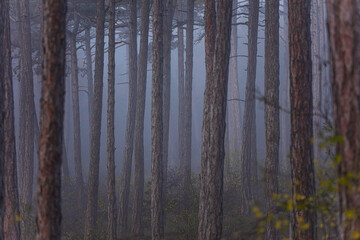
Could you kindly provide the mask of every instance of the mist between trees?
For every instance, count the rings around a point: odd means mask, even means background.
[[[173,239],[204,240],[237,239],[296,240],[329,239],[353,240],[360,238],[360,2],[356,0],[141,0],[13,0],[0,0],[0,239],[13,240],[60,240]]]

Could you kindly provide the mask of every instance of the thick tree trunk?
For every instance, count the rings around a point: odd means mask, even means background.
[[[89,175],[88,190],[87,207],[85,223],[85,240],[89,240],[98,239],[95,235],[96,225],[96,216],[98,196],[99,176],[100,145],[101,125],[102,106],[103,86],[104,55],[104,29],[105,15],[104,0],[97,0],[97,10],[96,15],[97,15],[96,38],[95,66],[94,95],[94,100],[93,113],[91,125],[91,133],[90,158]]]
[[[128,229],[127,228],[127,221],[129,201],[132,161],[134,137],[135,121],[136,116],[137,88],[137,1],[134,0],[129,2],[130,8],[129,36],[129,87],[128,110],[126,126],[126,130],[124,152],[124,156],[121,179],[120,195],[119,216],[119,233],[126,233]]]
[[[290,93],[291,115],[291,144],[290,148],[291,160],[292,191],[293,199],[293,238],[296,240],[306,239],[307,240],[316,239],[316,212],[311,208],[315,194],[315,181],[313,159],[313,146],[311,141],[313,134],[312,109],[312,73],[311,50],[310,13],[311,1],[294,0],[289,2],[289,7],[288,11],[289,17],[289,34],[290,68]],[[304,224],[309,224],[308,228],[304,229]],[[304,203],[307,208],[300,208]]]
[[[279,105],[279,41],[279,0],[267,0],[265,8],[265,76],[264,87],[265,109],[265,115],[264,119],[265,123],[266,150],[265,169],[266,193],[266,207],[268,216],[271,215],[276,214],[276,204],[274,201],[274,194],[278,193],[279,148],[280,132]],[[274,240],[278,239],[278,234],[273,219],[271,219],[266,228],[265,240]]]
[[[83,183],[82,167],[81,148],[81,143],[80,120],[79,98],[78,89],[79,91],[78,71],[77,48],[76,44],[76,40],[79,24],[79,18],[77,14],[78,13],[74,13],[74,25],[73,30],[69,38],[70,40],[71,64],[72,99],[73,113],[73,126],[74,148],[74,157],[75,173],[75,177],[77,193],[77,202],[80,212],[83,205],[83,188],[84,190]]]
[[[62,155],[63,133],[64,100],[65,84],[65,50],[66,40],[65,36],[66,20],[66,3],[61,0],[44,0],[44,21],[43,44],[43,67],[42,88],[41,111],[41,136],[39,154],[39,171],[37,189],[38,193],[37,206],[37,229],[36,240],[61,240],[61,169]]]
[[[4,66],[4,75],[0,75],[0,79],[4,79],[4,94],[1,93],[4,98],[0,100],[5,104],[0,109],[5,109],[4,122],[4,145],[5,149],[4,169],[5,210],[4,223],[3,227],[4,231],[4,240],[20,240],[20,223],[17,218],[19,217],[19,201],[18,188],[17,175],[16,152],[15,130],[14,107],[13,84],[12,76],[11,53],[10,28],[8,3],[0,7],[4,9],[5,16],[3,30],[4,28],[4,36],[0,33],[4,48],[0,47],[3,54],[1,58],[3,58],[4,62],[0,64],[2,66]]]
[[[115,182],[115,155],[114,157],[115,149],[114,126],[114,116],[115,94],[115,0],[111,0],[109,7],[109,36],[108,59],[108,99],[107,103],[108,107],[107,112],[107,188],[108,210],[108,222],[107,229],[108,235],[107,240],[117,240],[116,225],[116,205]]]
[[[213,72],[213,68],[215,48],[216,26],[216,4],[215,0],[205,0],[204,12],[205,30],[205,55],[206,77],[204,99],[202,129],[202,144],[201,167],[200,181],[201,183],[199,209],[199,217],[198,236],[199,240],[206,239],[208,234],[205,230],[209,227],[209,223],[206,218],[209,214],[209,188],[210,176],[208,176],[209,162],[209,155],[203,149],[210,149],[210,133],[204,135],[210,128],[211,95],[213,86],[212,76]]]
[[[200,222],[198,236],[198,240],[217,240],[221,239],[222,231],[222,203],[223,181],[224,155],[225,156],[224,142],[226,119],[226,110],[230,46],[232,6],[232,0],[217,1],[216,20],[216,26],[215,51],[213,57],[213,68],[207,66],[207,70],[211,69],[213,72],[207,72],[206,82],[211,81],[211,84],[206,83],[206,87],[210,86],[210,89],[205,90],[204,114],[209,122],[203,125],[202,134],[203,138],[202,155],[202,167],[206,164],[207,169],[202,169],[201,184],[200,208],[199,217]],[[213,36],[213,28],[207,25],[212,21],[207,17],[215,12],[214,2],[210,1],[205,1],[205,29],[208,31],[206,37]],[[206,44],[206,47],[211,47],[211,45]],[[207,64],[212,61],[206,61]],[[208,49],[205,50],[209,53]]]
[[[152,149],[152,163],[151,170],[152,174],[151,193],[151,218],[152,240],[159,240],[164,239],[163,210],[164,212],[163,199],[163,163],[162,159],[163,149],[163,73],[163,22],[164,6],[162,0],[154,0],[153,5],[153,16],[152,20],[153,28],[153,42],[152,87],[151,127]]]
[[[145,108],[146,90],[147,70],[148,48],[149,23],[150,7],[150,0],[144,0],[142,4],[141,17],[141,26],[140,35],[141,33],[140,45],[138,74],[137,93],[137,103],[136,112],[135,129],[134,152],[135,171],[134,176],[135,191],[133,213],[133,222],[132,233],[137,236],[143,236],[142,215],[143,211],[144,177],[144,118]]]
[[[259,0],[249,1],[249,16],[248,39],[248,58],[247,79],[246,86],[243,130],[242,157],[242,174],[241,180],[242,184],[241,208],[241,212],[244,216],[250,214],[250,203],[254,198],[255,192],[254,194],[255,189],[252,188],[253,184],[251,183],[257,181],[257,170],[256,147],[256,141],[255,108],[256,104],[255,93],[256,68],[257,62],[257,48],[259,12]]]
[[[233,15],[232,19],[231,42],[231,48],[229,68],[228,104],[228,125],[227,129],[228,137],[228,158],[230,166],[233,164],[240,163],[241,134],[241,130],[240,101],[238,78],[238,49],[237,18],[238,0],[233,0]]]
[[[337,145],[336,152],[341,158],[338,168],[339,178],[346,178],[347,184],[339,183],[340,229],[340,236],[341,240],[358,238],[360,226],[360,193],[358,189],[360,182],[358,177],[360,172],[359,160],[360,154],[360,95],[359,91],[360,87],[360,70],[359,66],[360,58],[360,2],[356,0],[349,0],[337,1],[331,0],[327,2],[327,8],[329,40],[331,56],[331,80],[335,125],[336,133],[341,139]],[[349,212],[354,212],[354,217],[349,217]]]
[[[184,31],[183,29],[184,21],[183,7],[182,0],[177,0],[177,14],[178,36],[178,152],[178,166],[183,166],[184,158],[184,100],[184,44]]]

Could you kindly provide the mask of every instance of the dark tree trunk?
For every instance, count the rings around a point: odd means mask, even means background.
[[[280,123],[279,116],[279,52],[279,0],[267,0],[265,8],[265,73],[264,88],[265,110],[265,115],[264,119],[265,125],[266,149],[265,169],[266,195],[266,207],[268,216],[271,215],[276,214],[276,203],[273,201],[274,195],[278,193],[278,180],[279,158]],[[267,225],[265,239],[270,240],[274,240],[278,239],[278,234],[274,224],[274,220],[272,218]]]
[[[4,75],[0,75],[0,79],[4,79],[4,94],[0,93],[5,98],[0,100],[5,105],[0,108],[5,109],[4,122],[4,148],[5,146],[4,155],[4,180],[5,212],[3,230],[4,228],[4,240],[20,240],[20,223],[17,219],[19,215],[19,201],[18,188],[17,175],[16,152],[15,130],[13,86],[11,56],[10,26],[9,17],[9,7],[7,2],[0,8],[4,8],[4,27],[3,25],[4,35],[0,34],[0,38],[3,43],[3,47],[0,47],[3,54],[1,57],[4,61],[0,66],[4,66]]]
[[[307,240],[316,239],[316,212],[311,208],[315,192],[315,181],[313,159],[313,146],[311,141],[313,134],[312,111],[312,73],[311,50],[310,13],[311,1],[294,0],[289,2],[289,7],[288,11],[289,17],[289,40],[290,62],[290,93],[291,115],[291,138],[290,155],[292,184],[293,206],[293,236],[295,240]],[[305,224],[309,224],[309,228],[305,229],[301,227]],[[298,208],[305,203],[306,208]]]
[[[159,240],[164,239],[163,210],[164,212],[163,193],[163,163],[162,159],[163,149],[163,73],[163,22],[164,6],[162,0],[154,0],[153,5],[153,16],[152,20],[153,30],[153,41],[152,86],[152,96],[151,119],[152,157],[152,163],[151,170],[152,174],[151,193],[151,218],[152,240]]]
[[[94,100],[93,113],[91,125],[90,163],[89,168],[88,196],[87,201],[87,207],[85,223],[85,240],[92,240],[98,238],[95,236],[96,224],[96,216],[98,196],[99,176],[100,145],[101,125],[102,106],[103,86],[104,55],[104,31],[105,13],[104,0],[97,0],[96,14],[97,18],[96,35],[95,69],[94,92]]]
[[[91,26],[89,23],[89,25],[85,30],[85,38],[86,58],[86,68],[88,84],[88,103],[89,123],[90,127],[91,125],[93,113],[94,92],[93,87],[93,78],[92,63],[91,48],[90,44],[91,40],[90,32]]]
[[[0,222],[1,226],[4,226],[4,194],[5,196],[4,189],[4,164],[5,150],[4,127],[5,113],[4,109],[5,103],[4,105],[5,96],[4,98],[5,92],[5,71],[7,71],[5,64],[7,60],[6,55],[9,54],[8,44],[6,44],[6,34],[5,36],[6,29],[10,28],[6,26],[9,8],[8,5],[8,1],[4,0],[0,0],[0,60]],[[0,238],[4,240],[4,228],[2,227],[0,229]]]
[[[206,77],[204,97],[203,115],[202,128],[202,144],[201,167],[200,181],[201,181],[200,197],[199,208],[199,217],[198,236],[199,240],[207,239],[208,234],[205,230],[209,227],[209,223],[206,219],[209,214],[208,204],[209,202],[209,188],[210,177],[208,176],[209,162],[209,156],[203,149],[210,149],[210,133],[204,135],[210,128],[211,94],[213,86],[212,76],[213,72],[213,67],[215,47],[216,25],[216,11],[215,0],[205,0],[204,12],[205,30],[205,55]]]
[[[63,133],[64,100],[65,86],[65,52],[66,40],[65,36],[66,20],[66,2],[61,0],[44,0],[44,18],[43,47],[43,66],[42,87],[41,110],[41,136],[39,154],[39,171],[37,189],[38,193],[37,206],[37,229],[36,240],[61,240],[61,169],[62,155]]]
[[[134,0],[129,2],[130,8],[129,36],[129,87],[128,110],[126,126],[126,130],[124,152],[124,156],[121,179],[120,195],[119,216],[119,233],[126,233],[128,229],[127,228],[127,220],[129,203],[130,187],[132,160],[134,138],[135,120],[136,116],[137,88],[137,1]]]
[[[343,178],[347,180],[348,184],[339,184],[340,228],[340,240],[357,239],[360,227],[360,204],[359,200],[360,194],[358,188],[360,181],[358,177],[353,178],[350,176],[359,176],[360,170],[359,162],[360,152],[360,96],[359,92],[360,86],[360,70],[359,66],[360,58],[360,11],[360,2],[356,0],[349,0],[337,1],[331,0],[327,2],[327,8],[329,39],[331,58],[331,81],[336,134],[341,137],[341,141],[338,142],[336,152],[342,157],[338,167],[339,178]],[[355,211],[355,217],[353,218],[348,216],[348,211]]]
[[[212,81],[212,84],[206,83],[206,88],[210,86],[210,89],[205,90],[204,114],[210,122],[203,125],[202,134],[203,141],[202,152],[202,168],[204,164],[207,168],[202,170],[201,182],[201,190],[199,219],[200,221],[198,236],[198,240],[217,240],[221,239],[222,231],[222,203],[223,181],[224,155],[225,156],[224,142],[226,119],[226,110],[228,78],[230,47],[231,24],[232,8],[232,0],[217,1],[216,18],[216,26],[215,51],[213,57],[213,68],[211,73],[207,72],[206,82]],[[206,37],[213,36],[213,28],[207,25],[212,21],[208,21],[209,14],[215,13],[214,2],[209,1],[205,1],[205,22],[207,34]],[[211,46],[206,43],[206,48]],[[207,65],[207,70],[212,68]],[[207,64],[212,61],[206,61]],[[210,108],[212,110],[207,112]]]
[[[74,13],[74,25],[73,30],[69,38],[70,40],[71,64],[72,93],[73,115],[73,126],[74,148],[74,157],[75,173],[75,177],[77,193],[77,202],[80,212],[83,205],[83,182],[82,169],[81,146],[80,118],[79,100],[79,96],[78,91],[79,87],[78,74],[78,67],[77,52],[76,39],[78,31],[79,23],[79,18],[77,13]]]
[[[184,161],[184,33],[183,29],[184,21],[184,17],[182,5],[182,0],[177,0],[177,14],[178,36],[178,152],[178,166],[182,166]]]
[[[248,61],[247,76],[245,100],[243,133],[242,156],[242,169],[241,180],[242,184],[241,199],[241,212],[244,216],[250,214],[250,201],[254,200],[255,190],[252,186],[254,185],[253,182],[257,182],[257,170],[256,147],[256,129],[255,108],[256,104],[255,93],[256,68],[257,62],[257,48],[259,12],[259,0],[251,0],[249,3],[249,16],[248,39]]]
[[[143,211],[144,177],[144,121],[145,107],[146,91],[147,69],[148,47],[149,26],[150,4],[150,0],[145,0],[142,2],[141,19],[141,26],[140,33],[141,37],[140,41],[139,64],[138,70],[137,99],[136,116],[135,125],[134,156],[135,168],[134,179],[135,191],[133,213],[133,222],[132,233],[137,236],[143,236],[142,215]]]
[[[194,26],[194,0],[187,0],[187,4],[186,33],[186,56],[185,69],[186,67],[185,75],[184,108],[184,158],[183,165],[179,167],[183,170],[184,192],[184,204],[188,206],[190,186],[191,180],[191,150],[192,112],[192,92],[193,70],[193,46],[194,42],[193,38]]]
[[[108,235],[107,240],[117,240],[116,227],[116,206],[115,183],[115,159],[114,155],[115,151],[114,124],[114,116],[115,94],[115,0],[111,0],[109,7],[109,36],[108,59],[108,93],[107,126],[107,188],[108,210],[108,224],[107,229]]]

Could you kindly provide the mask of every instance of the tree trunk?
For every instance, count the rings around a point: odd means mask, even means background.
[[[134,138],[134,134],[136,113],[136,104],[137,100],[136,96],[137,92],[137,1],[134,0],[129,2],[130,8],[129,36],[129,87],[128,110],[126,126],[126,130],[124,152],[124,156],[122,172],[121,179],[120,196],[119,217],[119,233],[127,233],[127,221],[129,201],[132,160]]]
[[[248,60],[247,77],[245,99],[244,116],[242,152],[242,171],[241,184],[242,188],[241,193],[242,193],[241,200],[241,211],[242,215],[246,215],[250,214],[250,203],[254,198],[254,191],[252,182],[257,182],[257,170],[256,147],[256,129],[255,108],[256,104],[255,93],[256,69],[257,61],[258,20],[259,18],[259,0],[249,1],[249,16],[248,39]]]
[[[232,164],[240,163],[241,131],[240,106],[240,101],[238,78],[238,49],[237,18],[238,0],[233,0],[233,15],[232,19],[231,42],[230,65],[229,69],[228,104],[228,126],[227,130],[228,134],[228,159],[230,168]]]
[[[185,69],[186,67],[185,75],[184,104],[185,102],[184,111],[184,158],[183,165],[179,167],[183,172],[184,200],[184,204],[187,209],[189,200],[190,193],[191,175],[191,149],[192,121],[192,92],[193,70],[193,46],[194,42],[193,38],[194,26],[194,0],[187,0],[187,7],[186,30],[186,56]]]
[[[95,69],[94,92],[94,98],[93,113],[91,125],[90,163],[89,168],[88,196],[87,201],[87,207],[85,223],[85,240],[89,240],[98,239],[95,235],[96,229],[96,216],[98,196],[99,176],[100,145],[101,125],[102,106],[103,84],[104,56],[104,29],[105,15],[104,0],[97,0],[96,14],[97,18],[96,35]]]
[[[183,28],[184,22],[184,17],[182,4],[182,0],[177,0],[177,14],[178,36],[178,152],[178,166],[183,166],[184,164],[184,109],[184,53],[184,32]]]
[[[213,83],[212,79],[215,48],[216,26],[216,4],[215,0],[205,0],[204,12],[205,30],[205,55],[206,77],[204,99],[202,129],[202,143],[201,166],[200,183],[201,181],[199,209],[199,217],[198,236],[199,240],[207,239],[208,235],[206,230],[210,225],[206,218],[209,214],[209,189],[210,176],[208,176],[209,162],[209,155],[203,150],[210,149],[210,134],[205,134],[210,128],[211,95],[213,87]],[[216,222],[215,224],[215,230],[216,228]]]
[[[295,240],[307,240],[316,239],[316,212],[311,208],[315,194],[315,181],[313,159],[313,146],[311,140],[313,136],[312,109],[312,73],[311,50],[310,13],[311,1],[294,0],[289,2],[289,7],[288,11],[289,17],[289,34],[290,68],[290,93],[291,115],[291,139],[290,154],[292,185],[293,211],[293,236]],[[308,224],[308,228],[304,229],[304,224]],[[300,206],[305,204],[306,208]]]
[[[217,240],[221,239],[222,231],[222,203],[223,181],[224,155],[225,156],[224,142],[226,119],[226,110],[230,46],[232,6],[232,0],[218,1],[216,13],[214,20],[216,17],[216,26],[215,51],[213,57],[213,68],[207,66],[207,70],[212,69],[211,73],[207,72],[206,87],[210,86],[210,89],[205,89],[204,114],[209,122],[203,124],[202,134],[203,138],[202,155],[202,168],[204,165],[208,168],[202,169],[201,184],[201,188],[199,220],[200,220],[198,236],[198,240]],[[212,27],[207,25],[212,21],[208,18],[215,12],[214,2],[210,1],[205,1],[205,21],[206,37],[213,36],[214,32]],[[213,49],[206,49],[207,54]],[[212,45],[206,43],[206,48]],[[213,84],[207,84],[210,80]],[[207,64],[212,61],[206,61]]]
[[[5,193],[4,188],[4,176],[5,170],[4,172],[5,163],[4,165],[5,157],[5,148],[4,127],[5,113],[4,109],[5,105],[4,103],[5,97],[4,98],[5,92],[5,71],[7,71],[5,64],[8,58],[6,58],[6,51],[8,55],[8,47],[6,39],[6,29],[9,29],[9,26],[6,26],[9,8],[8,5],[8,1],[4,0],[0,0],[0,60],[0,222],[1,226],[4,226],[4,211],[5,207],[4,198]],[[0,238],[4,240],[4,228],[2,227],[0,229]]]
[[[145,108],[146,90],[147,70],[148,48],[149,23],[150,7],[150,0],[145,0],[142,2],[141,19],[141,27],[140,31],[141,37],[140,41],[139,64],[138,70],[137,101],[135,127],[134,154],[135,169],[134,180],[135,191],[133,213],[133,222],[132,233],[137,236],[143,236],[142,215],[143,211],[144,177],[144,118]]]
[[[265,74],[264,87],[265,109],[265,115],[264,119],[265,123],[266,150],[265,169],[266,193],[266,207],[268,216],[276,214],[276,204],[273,200],[274,198],[274,194],[278,194],[278,180],[279,158],[280,123],[279,118],[279,54],[279,0],[267,0],[265,8]],[[278,239],[278,234],[274,223],[274,219],[270,219],[267,225],[265,239],[270,240],[274,240]]]
[[[93,113],[94,92],[93,87],[93,78],[92,63],[91,48],[90,44],[91,40],[90,32],[91,26],[89,23],[89,25],[85,30],[85,38],[86,58],[86,68],[88,84],[88,103],[89,123],[90,127],[91,125]]]
[[[3,229],[4,227],[4,240],[20,240],[20,225],[18,220],[19,214],[19,201],[18,188],[17,175],[16,152],[15,130],[14,107],[13,84],[12,75],[10,30],[9,13],[9,7],[6,1],[5,5],[0,7],[4,9],[4,35],[0,34],[4,48],[0,47],[0,48],[4,55],[1,58],[5,59],[0,65],[4,67],[4,75],[0,75],[0,79],[4,79],[3,85],[4,83],[4,99],[0,99],[4,104],[0,109],[5,109],[4,122],[4,144],[5,150],[4,168],[5,212]]]
[[[163,163],[162,159],[163,147],[163,109],[162,111],[163,103],[163,22],[164,6],[162,0],[153,0],[153,16],[152,20],[153,28],[153,43],[152,84],[152,96],[151,119],[152,157],[152,163],[151,170],[152,174],[151,193],[151,218],[152,240],[160,240],[164,239],[163,210],[164,212],[163,199]]]
[[[73,30],[69,38],[70,40],[71,62],[72,95],[73,111],[73,126],[74,148],[74,157],[75,173],[75,177],[77,193],[77,203],[80,211],[82,210],[83,202],[83,188],[84,190],[83,183],[82,168],[81,147],[81,143],[80,120],[79,97],[78,90],[79,90],[78,71],[77,48],[76,44],[76,40],[79,24],[79,18],[77,13],[74,13],[74,25]]]
[[[114,124],[114,116],[115,94],[115,0],[111,0],[109,7],[109,36],[108,59],[108,93],[107,126],[107,188],[108,210],[108,222],[107,229],[108,235],[107,240],[117,240],[116,229],[116,206],[115,183],[115,159],[114,155],[115,151]]]
[[[360,96],[359,92],[360,86],[360,70],[359,66],[360,58],[360,29],[359,25],[360,19],[360,3],[356,0],[350,0],[336,1],[332,0],[327,2],[327,8],[329,40],[331,57],[331,81],[335,126],[336,134],[342,139],[338,141],[336,151],[341,158],[338,168],[339,178],[346,178],[347,184],[339,183],[339,198],[340,236],[341,240],[358,238],[360,226],[360,204],[359,200],[360,194],[358,188],[360,181],[358,177],[360,172],[359,160],[360,152]],[[353,213],[355,217],[349,217],[349,212]]]
[[[37,216],[36,220],[37,226],[36,240],[61,240],[61,169],[62,155],[63,133],[64,100],[65,86],[65,52],[66,40],[65,36],[66,22],[66,2],[59,0],[47,0],[43,1],[44,5],[43,60],[42,92],[41,105],[41,136],[39,154],[39,171],[37,189],[38,193],[37,206]]]

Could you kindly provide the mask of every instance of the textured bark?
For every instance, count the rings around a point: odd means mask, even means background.
[[[212,87],[208,91],[209,96],[204,103],[204,116],[207,109],[212,109],[208,113],[207,117],[208,123],[203,125],[202,134],[203,138],[202,155],[202,161],[206,163],[206,169],[202,169],[202,173],[207,177],[201,176],[201,186],[200,207],[199,218],[200,222],[198,236],[198,240],[217,240],[221,239],[222,231],[222,203],[223,181],[224,155],[225,157],[224,140],[225,135],[226,115],[227,91],[229,63],[232,7],[232,0],[217,1],[215,51],[213,57],[213,64],[212,73],[207,74],[206,82],[212,81],[212,84],[206,85]],[[205,13],[206,31],[211,30],[206,37],[213,35],[212,29],[208,25],[208,14],[215,10],[213,2],[205,1],[205,9],[211,11]],[[205,98],[207,93],[205,89]],[[205,196],[201,195],[205,193]]]
[[[34,100],[33,79],[31,49],[31,31],[30,24],[28,0],[20,0],[20,11],[21,27],[22,49],[23,77],[22,81],[24,81],[26,86],[25,109],[26,114],[25,121],[25,148],[23,164],[23,178],[23,183],[21,191],[22,213],[25,214],[22,218],[24,222],[27,218],[27,213],[31,207],[32,203],[33,180],[34,168],[34,115]]]
[[[164,239],[163,210],[164,212],[163,193],[163,163],[162,159],[163,147],[163,110],[162,112],[163,104],[163,22],[164,6],[162,0],[153,0],[153,16],[152,20],[153,30],[153,45],[152,82],[152,96],[151,119],[152,156],[151,154],[152,160],[151,170],[152,174],[151,191],[151,218],[152,240],[159,240]]]
[[[37,206],[37,217],[36,219],[37,227],[36,240],[61,240],[61,166],[62,158],[63,128],[65,81],[65,52],[66,40],[65,36],[66,20],[66,2],[61,0],[44,0],[44,18],[43,47],[43,62],[42,89],[40,126],[41,132],[39,155],[39,168],[37,189],[38,193]]]
[[[0,34],[4,48],[0,47],[3,54],[2,57],[4,61],[0,65],[4,67],[4,76],[0,75],[0,79],[4,79],[4,99],[0,100],[5,104],[0,108],[5,110],[4,121],[4,158],[4,180],[5,212],[3,228],[4,230],[4,240],[20,240],[20,222],[16,220],[20,216],[19,209],[19,201],[18,188],[17,175],[16,152],[15,130],[13,86],[11,56],[10,26],[8,4],[5,0],[4,6],[0,6],[4,9],[4,35]]]
[[[276,214],[276,204],[274,201],[274,194],[278,194],[279,189],[278,184],[279,154],[280,132],[279,105],[279,41],[279,0],[267,0],[265,8],[265,74],[264,87],[265,109],[265,114],[264,118],[265,126],[266,150],[265,168],[266,194],[266,204],[267,214]],[[265,239],[270,240],[275,240],[279,238],[273,221],[270,221],[267,225],[266,230]]]
[[[216,11],[215,0],[205,0],[204,3],[205,39],[205,55],[206,77],[204,97],[203,115],[202,128],[202,144],[201,167],[200,181],[201,181],[200,197],[199,208],[199,217],[198,236],[199,240],[207,238],[207,230],[209,223],[206,219],[209,213],[208,205],[209,197],[209,193],[208,184],[210,180],[208,175],[209,163],[209,155],[203,149],[210,149],[210,133],[205,134],[210,128],[211,95],[213,86],[212,78],[214,57],[215,48],[216,26]]]
[[[139,63],[138,70],[137,97],[136,116],[135,123],[134,156],[135,167],[134,179],[135,193],[133,211],[133,222],[132,233],[137,236],[143,236],[143,231],[142,220],[144,192],[144,121],[145,107],[146,91],[147,69],[148,50],[150,3],[150,0],[145,0],[142,2],[141,17],[141,26],[140,33],[141,37],[140,42]]]
[[[91,48],[90,44],[91,40],[90,33],[91,26],[88,26],[85,30],[85,38],[86,58],[86,68],[88,84],[88,103],[89,123],[90,127],[91,125],[93,113],[94,92],[93,87],[93,78],[92,63]]]
[[[137,91],[137,5],[137,1],[134,0],[129,2],[130,8],[129,36],[129,87],[128,110],[126,126],[125,142],[124,151],[124,157],[121,178],[120,196],[119,215],[119,233],[125,233],[128,231],[127,226],[127,221],[129,201],[132,160],[134,141],[134,134],[136,113]]]
[[[248,40],[248,60],[247,77],[245,99],[243,130],[242,156],[241,157],[242,161],[241,188],[242,186],[241,194],[242,192],[241,201],[241,211],[242,215],[246,215],[250,214],[250,202],[254,199],[255,191],[252,186],[255,185],[251,182],[257,182],[257,170],[256,147],[256,129],[255,108],[256,104],[255,93],[256,69],[257,61],[257,48],[258,32],[259,10],[259,0],[249,1],[249,17]]]
[[[289,2],[289,7],[288,11],[289,17],[289,40],[290,62],[290,93],[291,115],[291,139],[290,154],[292,185],[292,192],[294,205],[293,208],[293,238],[296,240],[306,239],[307,240],[316,239],[316,214],[309,205],[306,209],[299,207],[305,201],[312,202],[315,194],[315,183],[313,159],[313,146],[311,141],[313,134],[312,111],[312,72],[311,49],[310,14],[311,0],[294,0]],[[305,224],[309,224],[309,228],[305,229],[301,228]]]
[[[73,30],[69,38],[70,40],[71,64],[72,102],[73,112],[73,122],[74,152],[75,177],[77,193],[77,203],[79,207],[79,210],[81,210],[83,203],[83,180],[82,169],[81,146],[80,118],[79,99],[79,95],[78,91],[79,87],[78,72],[78,65],[77,52],[76,39],[78,31],[79,25],[79,18],[77,13],[73,13],[74,21],[74,25]]]
[[[360,183],[359,177],[360,169],[359,161],[360,151],[360,79],[360,70],[359,66],[360,58],[360,3],[356,0],[350,0],[336,1],[332,0],[327,2],[327,8],[329,40],[331,57],[331,80],[333,103],[335,126],[336,132],[342,139],[337,145],[336,152],[342,157],[338,167],[339,178],[345,178],[349,184],[339,184],[340,228],[340,240],[357,239],[360,227],[360,192],[357,190]],[[348,217],[348,211],[354,211],[355,218]]]
[[[182,0],[177,0],[177,14],[178,36],[178,162],[179,166],[183,166],[184,156],[184,29],[183,31],[184,17],[182,4]]]
[[[233,0],[233,15],[232,19],[231,42],[231,48],[229,68],[228,105],[228,125],[227,129],[228,137],[228,154],[229,166],[230,168],[232,163],[240,163],[241,134],[240,101],[238,78],[238,48],[237,19],[238,0]]]
[[[108,235],[107,240],[117,240],[116,227],[116,205],[115,182],[115,149],[114,126],[114,116],[115,94],[115,0],[111,0],[109,7],[109,36],[108,59],[108,85],[107,118],[107,182],[108,216],[107,231]]]
[[[9,8],[6,0],[0,0],[0,222],[0,226],[5,226],[3,225],[4,215],[4,205],[5,207],[4,198],[4,159],[5,153],[4,124],[5,114],[4,109],[5,79],[5,75],[6,67],[5,69],[6,53],[4,53],[8,51],[5,39],[5,28],[6,18],[8,15]],[[2,227],[0,229],[0,238],[4,240],[4,228]]]
[[[94,98],[93,113],[91,125],[90,163],[89,170],[88,194],[87,201],[87,207],[85,223],[85,240],[89,240],[98,239],[95,235],[96,225],[96,216],[98,196],[99,176],[100,145],[101,125],[102,106],[103,86],[104,55],[104,29],[105,15],[104,0],[97,0],[96,14],[97,18],[96,35],[95,69],[94,88]]]

